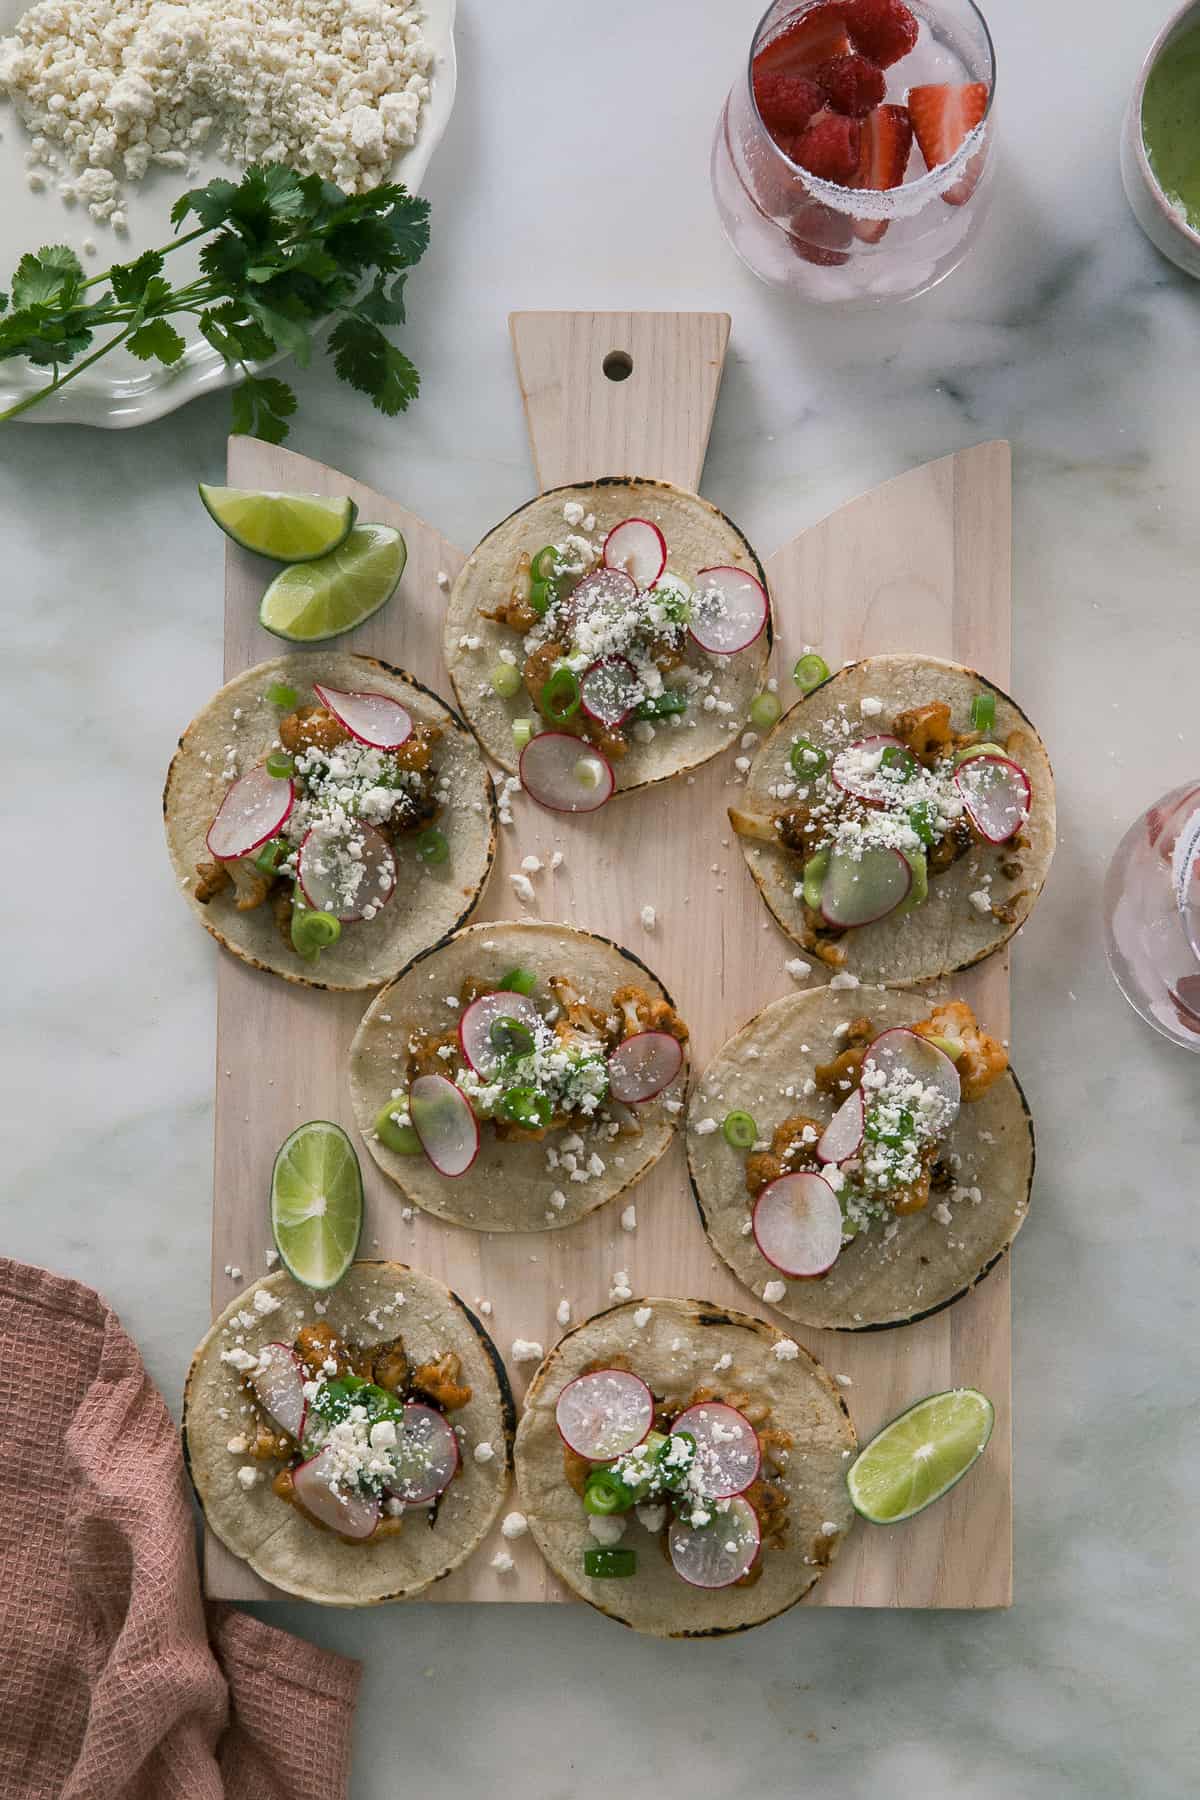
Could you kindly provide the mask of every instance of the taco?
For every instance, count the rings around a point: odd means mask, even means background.
[[[853,1519],[845,1478],[857,1442],[844,1402],[823,1368],[793,1340],[759,1319],[691,1299],[638,1299],[599,1314],[566,1335],[542,1363],[529,1388],[516,1441],[516,1477],[531,1532],[553,1571],[596,1609],[647,1634],[676,1637],[713,1636],[747,1629],[784,1611],[807,1593],[833,1559]]]
[[[278,657],[250,669],[224,686],[185,731],[169,771],[162,801],[168,846],[181,887],[198,918],[218,941],[246,962],[307,985],[335,989],[369,989],[392,977],[410,958],[468,919],[481,897],[495,857],[496,819],[491,780],[476,740],[454,712],[412,676],[368,656],[313,652]]]
[[[662,481],[610,478],[552,489],[512,514],[486,537],[466,563],[451,592],[445,630],[445,655],[459,703],[490,755],[507,770],[517,771],[533,798],[560,811],[591,810],[616,790],[631,790],[699,766],[735,741],[765,673],[773,635],[764,572],[748,541],[718,510],[694,494]],[[534,733],[543,738],[535,751],[524,748]]]
[[[468,927],[409,966],[370,1006],[351,1046],[350,1083],[356,1118],[373,1158],[410,1202],[446,1220],[488,1232],[564,1227],[629,1188],[660,1158],[681,1121],[687,1074],[687,1030],[664,987],[636,957],[599,936],[555,924],[490,923]]]
[[[922,981],[968,967],[999,949],[1028,917],[1043,886],[1055,845],[1054,782],[1046,750],[1032,725],[1006,695],[971,670],[932,657],[882,654],[845,667],[787,713],[752,757],[744,796],[729,814],[753,878],[777,921],[811,959],[815,979],[828,979],[843,970],[867,981]]]
[[[768,1006],[727,1042],[697,1084],[688,1116],[688,1159],[695,1198],[710,1242],[744,1284],[791,1320],[808,1327],[851,1330],[913,1322],[969,1292],[1009,1247],[1026,1215],[1034,1166],[1033,1123],[1003,1045],[981,1028],[967,1003],[886,989],[823,990],[786,997]]]
[[[260,1280],[230,1302],[194,1355],[185,1389],[183,1431],[188,1468],[208,1524],[225,1546],[276,1588],[322,1604],[347,1607],[415,1596],[465,1561],[490,1529],[502,1506],[508,1483],[515,1415],[502,1360],[482,1324],[455,1293],[400,1263],[361,1261],[321,1300],[282,1271]]]

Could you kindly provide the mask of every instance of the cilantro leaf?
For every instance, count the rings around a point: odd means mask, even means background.
[[[187,191],[173,205],[170,216],[172,224],[177,227],[184,222],[190,212],[194,213],[200,225],[209,228],[214,228],[227,220],[238,186],[227,179],[216,178],[203,187]]]
[[[74,299],[84,278],[82,266],[74,252],[65,246],[53,246],[22,256],[14,275],[12,285],[13,307],[22,308],[59,302],[70,304]]]
[[[130,264],[113,266],[109,271],[109,278],[115,298],[124,303],[135,302],[142,298],[152,277],[159,276],[164,266],[163,255],[155,252],[145,252]],[[168,283],[162,281],[161,286],[164,296],[169,290]]]
[[[281,443],[288,434],[287,420],[296,410],[296,397],[288,385],[274,378],[247,376],[246,380],[233,392],[232,429],[235,434],[250,434],[272,443]]]
[[[158,360],[167,365],[176,363],[185,352],[185,341],[178,331],[161,317],[146,321],[127,338],[127,347],[132,354],[142,360]]]
[[[376,407],[389,417],[405,410],[419,390],[419,375],[411,361],[391,343],[374,322],[349,314],[338,322],[329,339],[337,375],[356,389],[369,395]]]
[[[377,276],[372,288],[360,298],[355,309],[359,315],[380,325],[403,324],[406,318],[403,296],[407,273],[403,272],[395,278],[390,289],[386,289],[385,278],[381,275]]]

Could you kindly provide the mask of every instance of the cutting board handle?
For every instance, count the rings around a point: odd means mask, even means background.
[[[730,315],[718,313],[672,313],[519,312],[510,315],[510,330],[537,477],[541,490],[607,475],[636,475],[670,480],[694,491],[699,486],[730,330]]]

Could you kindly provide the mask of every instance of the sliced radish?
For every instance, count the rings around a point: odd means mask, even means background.
[[[592,663],[580,679],[581,705],[585,714],[605,727],[616,728],[622,724],[644,694],[636,669],[628,659],[620,655],[608,655]]]
[[[388,841],[374,826],[358,821],[349,826],[329,820],[316,823],[303,838],[297,860],[297,875],[305,900],[312,909],[329,912],[345,924],[374,916],[391,898],[396,885],[396,862]]]
[[[880,771],[883,752],[889,748],[898,749],[909,757],[911,753],[901,740],[889,734],[877,734],[855,742],[837,754],[832,764],[831,775],[834,784],[844,792],[869,804],[882,805],[900,798],[901,783]]]
[[[666,541],[660,529],[650,521],[636,517],[623,520],[609,532],[603,547],[603,561],[607,567],[624,571],[643,589],[651,587],[665,569],[667,558]]]
[[[458,1035],[463,1054],[474,1071],[487,1079],[501,1066],[504,1053],[492,1045],[490,1033],[498,1019],[513,1019],[527,1027],[536,1040],[539,1028],[544,1024],[541,1014],[532,1000],[516,992],[506,991],[480,996],[461,1013]]]
[[[627,1038],[610,1056],[608,1062],[610,1093],[615,1100],[625,1105],[636,1105],[649,1100],[666,1088],[677,1076],[683,1061],[683,1050],[679,1041],[668,1033],[657,1031],[645,1031]]]
[[[812,1172],[798,1172],[781,1177],[762,1189],[752,1212],[753,1233],[760,1252],[771,1265],[794,1279],[822,1276],[834,1263],[841,1249],[843,1225],[840,1205],[832,1188],[822,1176]]]
[[[690,634],[701,648],[713,654],[730,655],[750,647],[765,630],[769,614],[768,595],[757,579],[742,569],[731,567],[715,567],[699,571],[691,603]]]
[[[556,1403],[556,1422],[560,1434],[570,1450],[590,1461],[610,1461],[630,1451],[644,1440],[653,1426],[654,1402],[651,1390],[642,1379],[624,1370],[606,1369],[579,1376],[564,1386]]]
[[[433,1407],[420,1403],[408,1403],[405,1407],[397,1444],[391,1454],[394,1472],[385,1483],[387,1494],[409,1505],[429,1503],[445,1490],[458,1472],[461,1456],[457,1436],[444,1416]]]
[[[634,578],[623,570],[602,566],[583,578],[567,598],[563,610],[566,628],[571,629],[581,621],[597,614],[604,615],[616,622],[629,613],[637,599],[638,588]]]
[[[296,1497],[309,1515],[343,1536],[358,1540],[369,1538],[378,1524],[381,1510],[380,1498],[346,1487],[332,1485],[336,1475],[337,1463],[332,1446],[327,1446],[314,1457],[303,1463],[293,1473],[293,1484]]]
[[[1025,771],[1009,759],[993,756],[976,756],[961,765],[953,779],[971,821],[984,839],[993,844],[1003,843],[1012,838],[1028,818],[1031,804],[1031,783]]]
[[[826,1127],[816,1146],[817,1157],[823,1163],[841,1163],[856,1155],[861,1145],[864,1133],[865,1111],[861,1089],[856,1089],[844,1101]]]
[[[302,1438],[308,1406],[303,1393],[305,1375],[300,1358],[292,1348],[284,1343],[274,1342],[267,1344],[260,1353],[258,1365],[249,1381],[259,1402],[279,1429],[299,1442]]]
[[[697,1404],[680,1415],[671,1427],[672,1434],[687,1432],[696,1440],[696,1456],[689,1477],[689,1486],[704,1498],[725,1499],[744,1492],[758,1476],[761,1463],[761,1449],[756,1431],[744,1414],[723,1402]]]
[[[478,1153],[480,1140],[478,1123],[468,1100],[450,1080],[439,1074],[424,1074],[413,1080],[409,1091],[408,1104],[411,1123],[424,1152],[438,1172],[450,1178],[460,1177],[471,1167]]]
[[[882,1033],[868,1048],[863,1064],[864,1074],[880,1069],[888,1083],[897,1077],[906,1077],[919,1084],[923,1090],[934,1089],[957,1116],[961,1095],[961,1085],[958,1072],[952,1059],[929,1040],[906,1028],[898,1027]]]
[[[899,850],[889,847],[869,847],[858,858],[836,848],[832,853],[821,891],[821,913],[829,923],[846,928],[868,924],[891,913],[908,895],[913,879],[911,866]]]
[[[342,691],[314,683],[314,691],[322,703],[358,742],[387,751],[397,749],[411,736],[414,728],[411,716],[401,704],[386,694],[369,691]]]
[[[272,777],[262,763],[235,780],[227,791],[207,834],[206,843],[211,854],[218,860],[235,860],[247,856],[276,835],[291,813],[295,797],[294,782],[289,778]]]
[[[710,1524],[695,1528],[679,1517],[673,1521],[668,1532],[669,1553],[676,1572],[688,1584],[701,1589],[717,1589],[733,1585],[751,1571],[758,1557],[761,1539],[758,1517],[750,1503],[736,1496],[728,1503],[728,1509],[715,1513]]]
[[[522,752],[519,763],[519,774],[522,787],[537,803],[550,810],[571,813],[591,812],[605,805],[615,789],[615,776],[607,759],[586,741],[567,733],[545,732],[533,737]]]

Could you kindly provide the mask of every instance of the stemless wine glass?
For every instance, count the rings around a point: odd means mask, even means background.
[[[1166,794],[1134,822],[1116,850],[1105,881],[1104,900],[1107,957],[1114,979],[1127,1000],[1148,1023],[1176,1044],[1200,1053],[1200,782],[1191,782]]]
[[[773,0],[754,34],[747,66],[732,87],[717,123],[711,161],[711,180],[718,213],[729,242],[749,268],[763,280],[814,302],[879,302],[912,298],[937,284],[959,264],[977,234],[991,198],[995,159],[991,144],[996,62],[988,26],[972,0],[908,0],[919,29],[915,47],[886,70],[888,105],[903,106],[912,87],[982,83],[987,87],[984,117],[949,160],[928,171],[914,139],[901,185],[885,189],[841,185],[812,175],[790,157],[765,127],[754,95],[754,59],[795,29],[796,22],[826,1]]]

